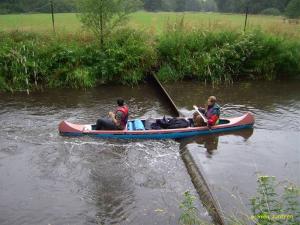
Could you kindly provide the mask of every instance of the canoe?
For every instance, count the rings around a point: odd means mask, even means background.
[[[125,129],[123,130],[94,130],[95,125],[86,125],[74,124],[66,121],[62,121],[59,125],[59,133],[63,136],[91,136],[99,138],[129,139],[177,139],[201,135],[207,135],[215,133],[219,133],[228,131],[232,131],[250,128],[252,128],[254,124],[254,116],[248,112],[242,116],[233,118],[223,118],[219,120],[219,124],[211,127],[211,130],[207,127],[192,127],[173,129],[158,129],[160,130],[147,129],[147,120],[141,119],[129,120]]]

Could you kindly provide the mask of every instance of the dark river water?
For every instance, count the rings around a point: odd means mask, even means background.
[[[141,85],[136,89],[118,86],[107,86],[87,91],[69,90],[49,90],[28,95],[20,93],[10,94],[0,94],[0,225],[34,224],[131,224],[135,225],[160,224],[177,224],[181,211],[179,207],[184,192],[189,189],[197,198],[195,203],[202,218],[210,220],[199,199],[180,155],[180,149],[187,148],[195,155],[220,203],[221,207],[227,214],[243,212],[249,213],[249,198],[255,194],[257,173],[275,176],[278,181],[300,184],[300,81],[285,82],[269,82],[241,83],[230,86],[212,88],[199,83],[185,82],[165,86],[182,113],[188,115],[192,113],[192,105],[204,103],[209,95],[216,95],[222,107],[222,116],[237,116],[248,110],[255,115],[256,121],[254,130],[187,139],[182,141],[166,140],[151,140],[135,141],[105,140],[86,137],[82,138],[69,138],[59,136],[57,129],[61,119],[79,123],[93,123],[99,116],[106,116],[107,112],[114,109],[116,99],[122,96],[130,107],[130,117],[159,117],[169,114],[169,110],[154,89],[146,85]]]

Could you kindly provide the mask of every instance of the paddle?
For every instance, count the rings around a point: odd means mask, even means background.
[[[205,123],[208,123],[208,121],[206,117],[199,111],[198,107],[194,105],[195,106],[193,106],[197,113],[198,112],[199,113]]]

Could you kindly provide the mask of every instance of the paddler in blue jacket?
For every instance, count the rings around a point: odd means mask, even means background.
[[[219,119],[220,115],[220,107],[217,103],[217,100],[215,96],[210,96],[207,101],[207,106],[204,108],[198,107],[196,106],[200,112],[204,114],[204,115],[207,119],[208,120],[206,125],[210,127],[215,125],[218,124]]]
[[[129,111],[127,106],[124,104],[124,100],[122,99],[118,99],[117,102],[118,106],[115,112],[109,112],[108,116],[109,114],[110,119],[106,119],[102,118],[98,119],[96,125],[96,130],[121,130],[125,129],[127,123]]]

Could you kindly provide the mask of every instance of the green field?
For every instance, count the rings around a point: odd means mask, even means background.
[[[244,15],[240,14],[203,13],[177,13],[161,12],[157,13],[137,12],[130,16],[129,26],[149,31],[154,34],[161,33],[164,27],[175,22],[180,20],[184,15],[184,21],[189,28],[200,27],[207,30],[222,30],[226,29],[235,30],[243,30],[244,22]],[[43,33],[52,32],[51,14],[20,14],[18,15],[0,15],[0,30],[9,31],[15,30],[36,32]],[[270,33],[276,34],[292,38],[300,38],[300,24],[293,23],[289,23],[279,16],[249,15],[248,25],[248,29],[253,29],[260,28]],[[67,13],[65,14],[55,14],[56,29],[60,34],[67,33],[78,34],[83,32],[79,19],[74,13]]]

